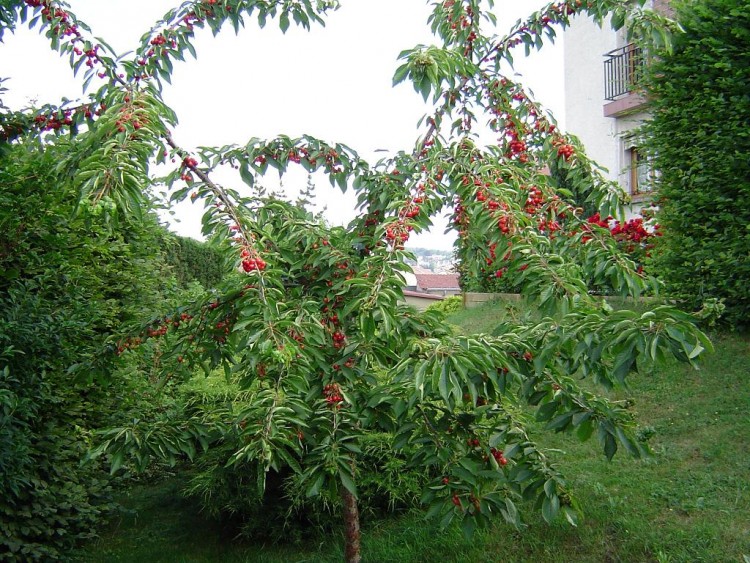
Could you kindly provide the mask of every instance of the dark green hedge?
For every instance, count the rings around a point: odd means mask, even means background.
[[[677,16],[686,33],[677,37],[673,54],[663,54],[660,61],[653,65],[648,87],[652,101],[653,118],[646,128],[648,146],[659,174],[657,181],[659,218],[665,232],[654,260],[655,271],[665,282],[668,293],[692,308],[699,308],[705,299],[723,298],[726,308],[725,320],[736,328],[747,327],[750,315],[750,128],[750,4],[745,0],[699,0],[677,4]]]
[[[130,325],[159,314],[166,301],[165,288],[173,284],[158,252],[161,232],[155,217],[133,226],[124,222],[108,228],[99,212],[85,207],[74,215],[78,192],[55,171],[61,155],[72,149],[60,142],[45,148],[7,145],[0,170],[0,561],[62,560],[67,549],[94,535],[103,516],[112,506],[109,497],[109,475],[96,464],[82,464],[94,430],[108,424],[129,394],[127,381],[110,378],[115,355],[103,353],[108,340]]]
[[[164,254],[166,262],[172,269],[179,284],[185,286],[193,281],[198,281],[204,288],[209,289],[217,286],[221,281],[224,271],[223,257],[220,251],[205,243],[189,238],[167,234],[164,238]]]

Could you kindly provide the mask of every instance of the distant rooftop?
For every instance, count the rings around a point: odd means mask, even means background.
[[[424,274],[415,272],[417,280],[417,288],[424,291],[434,289],[444,289],[459,290],[459,278],[458,274]]]

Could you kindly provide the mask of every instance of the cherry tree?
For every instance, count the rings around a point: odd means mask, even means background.
[[[280,27],[320,25],[339,2],[324,0],[190,0],[170,11],[144,35],[134,54],[119,57],[62,3],[54,0],[16,0],[0,10],[0,22],[6,30],[21,24],[40,27],[53,49],[65,55],[91,93],[87,100],[3,114],[2,138],[5,143],[32,136],[53,144],[57,135],[71,134],[74,148],[59,167],[80,187],[80,208],[118,220],[137,220],[148,205],[151,186],[166,184],[172,201],[192,200],[204,204],[203,231],[221,246],[236,273],[212,301],[187,306],[114,347],[121,354],[150,338],[165,338],[178,362],[194,373],[220,368],[253,397],[249,407],[229,421],[191,419],[153,429],[146,420],[105,432],[98,452],[110,455],[115,470],[128,458],[143,466],[154,456],[198,455],[229,432],[240,432],[243,443],[231,461],[255,466],[260,490],[269,471],[291,470],[313,496],[324,490],[339,491],[345,514],[348,562],[360,560],[357,491],[359,440],[366,431],[391,433],[394,451],[410,445],[411,463],[433,477],[423,497],[428,515],[444,527],[458,519],[467,534],[497,516],[518,527],[520,502],[530,500],[549,522],[562,515],[575,525],[578,510],[562,475],[532,438],[522,409],[531,407],[548,431],[576,433],[584,441],[595,434],[610,459],[620,447],[637,457],[647,452],[633,434],[635,420],[627,405],[590,392],[580,381],[590,379],[607,389],[624,383],[628,375],[670,355],[691,363],[710,344],[689,315],[662,304],[644,313],[615,309],[589,293],[585,280],[606,282],[624,296],[635,296],[658,283],[642,275],[606,228],[586,220],[576,202],[543,171],[553,162],[601,216],[622,216],[623,192],[605,179],[577,141],[558,129],[554,119],[503,69],[518,51],[539,49],[575,17],[589,17],[604,25],[624,26],[639,40],[665,40],[671,24],[628,0],[567,0],[550,3],[502,36],[493,34],[497,9],[492,0],[444,0],[434,2],[429,22],[437,44],[402,51],[393,83],[408,82],[435,109],[423,119],[414,145],[372,164],[344,144],[327,142],[312,136],[249,139],[243,144],[187,150],[172,134],[177,119],[160,94],[175,65],[195,54],[194,37],[207,27],[216,35],[228,25],[237,31],[252,19],[261,27],[273,19]],[[476,277],[509,278],[540,316],[535,322],[503,324],[496,336],[456,336],[434,314],[416,314],[402,303],[407,240],[444,212],[451,213],[462,267]],[[258,180],[271,170],[282,175],[294,168],[327,176],[333,186],[357,194],[359,215],[346,227],[328,227],[297,206],[263,194]],[[222,185],[213,179],[222,167],[237,171],[237,185]],[[169,166],[167,177],[155,178],[156,164]]]

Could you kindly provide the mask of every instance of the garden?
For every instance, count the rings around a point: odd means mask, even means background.
[[[431,106],[414,145],[371,164],[345,143],[288,134],[220,146],[183,147],[173,133],[179,118],[161,96],[176,67],[196,56],[196,33],[321,26],[340,3],[328,0],[192,0],[167,12],[128,54],[116,53],[58,0],[6,0],[0,4],[0,38],[20,26],[36,27],[80,76],[89,98],[25,108],[0,107],[0,560],[167,561],[469,561],[747,561],[750,554],[747,388],[748,211],[736,205],[748,191],[747,133],[741,127],[720,142],[707,133],[724,111],[728,130],[746,114],[748,8],[737,1],[711,0],[680,8],[681,25],[625,0],[552,2],[498,37],[493,32],[497,8],[492,0],[432,1],[429,25],[437,44],[404,50],[396,65],[393,84],[407,83]],[[654,119],[647,125],[658,170],[659,226],[625,221],[626,195],[503,67],[515,57],[540,49],[578,16],[626,31],[654,54]],[[448,299],[422,313],[408,308],[402,298],[410,238],[446,212],[457,235],[455,251],[463,287],[517,292],[522,300],[463,311]],[[358,214],[347,226],[333,226],[309,209],[306,200],[291,201],[266,189],[262,178],[294,170],[326,179],[333,187],[356,197]],[[720,99],[710,120],[678,119],[669,113],[697,73],[689,64],[701,65],[705,96]],[[187,201],[203,208],[203,243],[173,235],[156,212]],[[683,158],[704,138],[701,160]]]

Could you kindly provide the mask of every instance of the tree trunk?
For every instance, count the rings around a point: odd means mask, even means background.
[[[358,505],[356,497],[342,485],[341,490],[341,495],[343,503],[343,514],[345,530],[345,559],[346,563],[361,563],[360,531]]]

